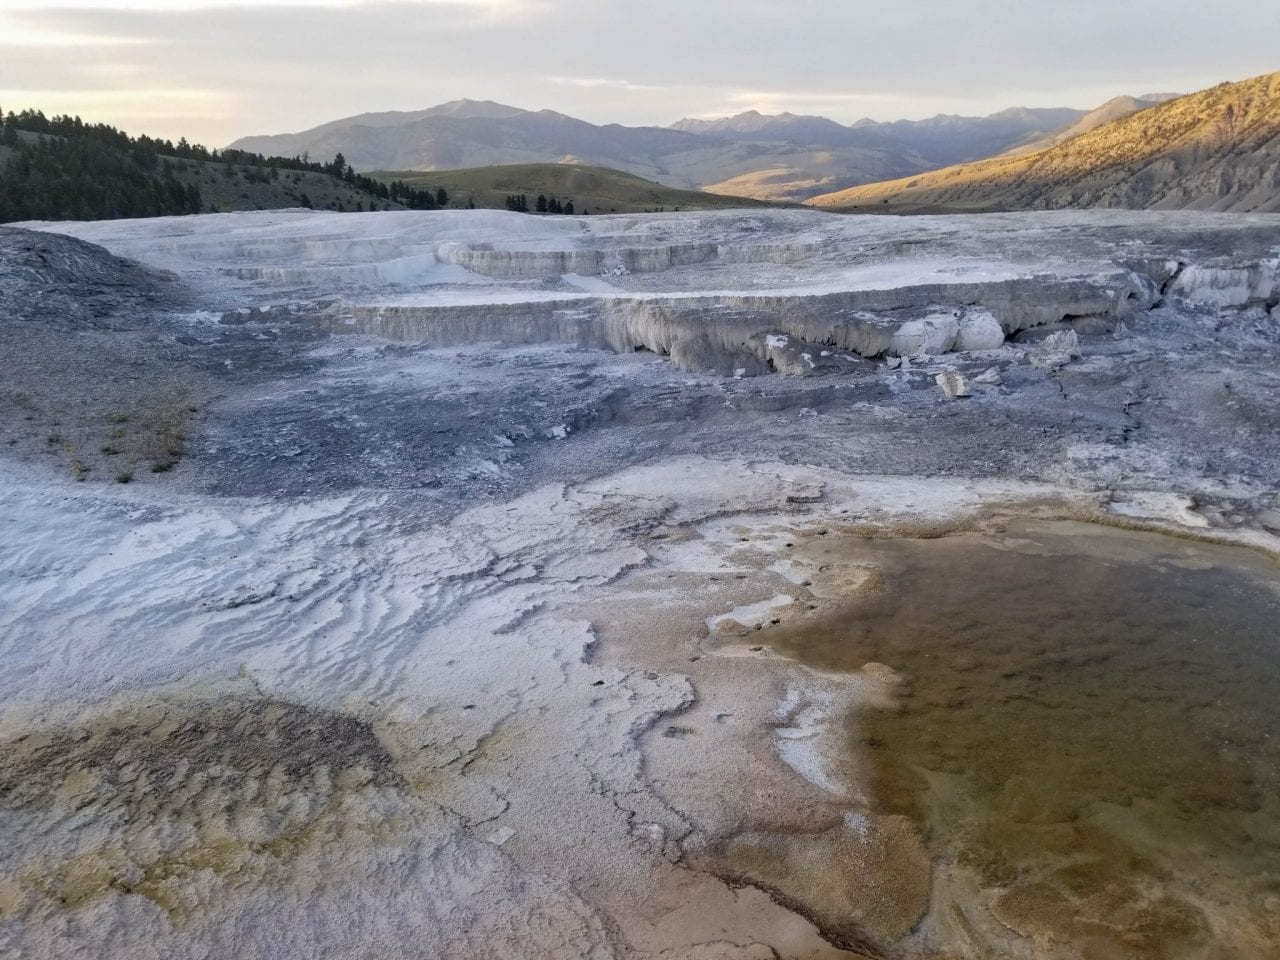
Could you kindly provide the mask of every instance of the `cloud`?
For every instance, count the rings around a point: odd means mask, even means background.
[[[140,11],[187,12],[223,8],[257,9],[295,7],[337,8],[375,5],[380,0],[56,0],[52,3],[34,3],[29,0],[0,0],[0,11],[39,13],[105,10],[110,11]],[[501,8],[506,10],[536,5],[535,0],[394,0],[402,5],[447,6],[487,9]]]
[[[598,89],[603,88],[636,92],[657,92],[670,91],[676,88],[666,85],[645,84],[635,83],[627,80],[589,77],[573,77],[549,76],[544,79],[554,84],[589,89]]]
[[[140,38],[105,34],[61,28],[55,25],[41,23],[37,17],[24,17],[23,13],[32,13],[27,11],[8,12],[0,5],[0,48],[73,48],[128,45],[147,42]]]
[[[14,108],[37,107],[52,115],[57,113],[96,115],[108,114],[124,118],[115,122],[151,123],[160,120],[170,120],[189,117],[196,112],[212,120],[234,116],[236,108],[234,99],[221,90],[133,87],[128,89],[99,91],[42,89],[0,89],[0,102]]]

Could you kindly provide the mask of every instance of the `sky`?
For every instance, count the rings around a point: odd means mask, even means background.
[[[0,109],[31,107],[115,124],[129,131],[223,146],[242,135],[299,131],[329,120],[367,111],[419,109],[458,98],[489,99],[530,109],[552,109],[598,123],[667,125],[685,116],[714,117],[750,110],[823,114],[837,120],[921,118],[939,113],[982,115],[1012,106],[1092,107],[1118,94],[1187,92],[1280,69],[1280,3],[1275,0],[822,0],[52,0],[0,0]]]

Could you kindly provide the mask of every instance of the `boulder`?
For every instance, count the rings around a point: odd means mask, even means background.
[[[946,313],[904,322],[894,333],[890,349],[891,354],[905,357],[943,354],[951,351],[955,346],[960,330],[960,322],[954,314]]]
[[[968,312],[959,320],[959,328],[953,349],[959,351],[980,351],[997,349],[1005,343],[1005,333],[1000,324],[990,312],[982,310]]]

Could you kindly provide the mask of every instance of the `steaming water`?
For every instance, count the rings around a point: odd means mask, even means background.
[[[1280,958],[1280,571],[1271,560],[1246,551],[1075,523],[1012,525],[1001,533],[924,540],[822,541],[805,549],[819,563],[866,563],[880,569],[884,588],[850,603],[821,625],[778,631],[774,647],[824,669],[856,669],[871,661],[887,664],[903,677],[897,709],[865,712],[851,718],[849,744],[876,811],[909,815],[925,837],[934,862],[931,906],[913,938],[919,944],[964,956],[1123,958]]]

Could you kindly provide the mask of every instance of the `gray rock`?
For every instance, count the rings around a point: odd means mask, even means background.
[[[971,396],[970,388],[965,378],[954,370],[948,370],[935,377],[935,381],[946,396],[954,399],[967,397]]]
[[[1073,330],[1055,332],[1044,339],[1032,353],[1031,361],[1034,366],[1043,369],[1055,369],[1065,365],[1080,355],[1079,335]]]
[[[1000,385],[1003,381],[1002,375],[997,367],[991,367],[975,377],[973,382],[988,385]]]

